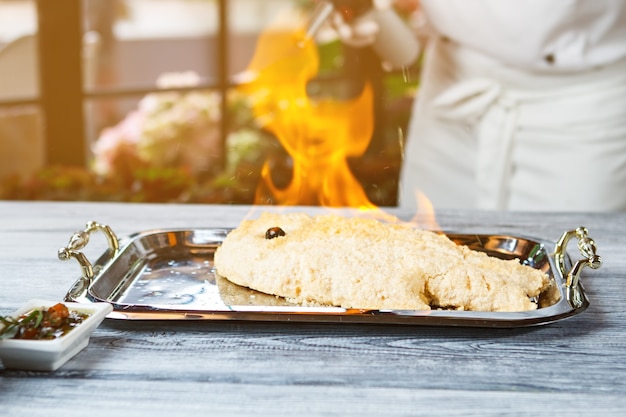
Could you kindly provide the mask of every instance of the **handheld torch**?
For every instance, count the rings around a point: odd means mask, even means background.
[[[319,0],[312,13],[307,27],[306,38],[312,39],[322,26],[331,16],[335,11],[341,11],[345,20],[355,24],[362,20],[370,20],[375,22],[379,29],[375,39],[371,45],[381,59],[395,68],[402,68],[414,63],[419,53],[419,43],[416,36],[407,25],[391,7],[383,8],[376,8],[371,0]]]

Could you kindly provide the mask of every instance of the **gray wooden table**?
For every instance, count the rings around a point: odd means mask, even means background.
[[[557,240],[564,231],[586,225],[605,263],[599,270],[585,270],[582,278],[592,306],[573,318],[539,327],[516,329],[491,329],[368,325],[231,322],[139,322],[106,320],[93,334],[89,346],[56,372],[26,372],[0,368],[0,416],[174,416],[178,415],[367,416],[457,415],[461,416],[512,415],[626,415],[626,213],[596,214],[493,213],[457,211],[438,213],[437,220],[443,229],[469,233],[501,233]],[[0,314],[9,314],[30,298],[61,300],[79,273],[76,262],[60,262],[55,255],[72,233],[83,228],[87,220],[95,220],[110,225],[119,236],[156,228],[234,227],[248,214],[263,208],[243,206],[143,205],[90,203],[0,202]],[[407,220],[412,213],[392,212]],[[314,214],[322,209],[306,209]]]

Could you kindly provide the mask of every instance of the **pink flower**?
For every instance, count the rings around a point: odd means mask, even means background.
[[[122,154],[127,155],[130,150],[136,149],[141,137],[142,127],[146,116],[141,111],[133,111],[126,116],[120,123],[115,126],[104,129],[100,137],[93,147],[94,159],[94,163],[93,168],[96,173],[103,175],[108,175],[112,173],[112,169],[116,164],[116,159]]]

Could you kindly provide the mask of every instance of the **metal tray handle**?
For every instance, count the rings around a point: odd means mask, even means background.
[[[579,286],[580,275],[582,270],[587,266],[593,269],[598,269],[602,264],[602,258],[595,253],[597,249],[594,240],[589,237],[587,228],[581,226],[576,229],[565,232],[556,244],[555,251],[555,259],[561,274],[565,279],[568,300],[576,307],[580,307],[583,303],[583,296]],[[569,242],[574,236],[578,239],[578,249],[583,258],[575,262],[572,268],[567,272],[565,264],[567,246]]]
[[[88,221],[84,230],[74,233],[70,238],[67,246],[63,247],[58,250],[58,258],[61,260],[68,260],[72,258],[76,259],[80,265],[82,273],[80,278],[76,283],[68,295],[68,298],[73,299],[84,293],[84,292],[91,284],[95,276],[94,269],[91,263],[81,251],[89,242],[91,232],[100,231],[106,236],[108,244],[108,250],[111,260],[115,257],[119,251],[119,240],[113,231],[109,226],[100,224],[94,221]]]

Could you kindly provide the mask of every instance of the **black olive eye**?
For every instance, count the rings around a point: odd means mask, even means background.
[[[266,231],[265,236],[266,239],[272,239],[281,236],[285,236],[285,232],[279,227],[271,227]]]

